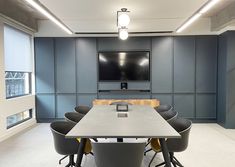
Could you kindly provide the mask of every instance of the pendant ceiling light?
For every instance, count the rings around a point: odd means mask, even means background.
[[[128,26],[130,22],[130,18],[128,14],[131,11],[127,11],[127,8],[122,8],[121,11],[117,11],[117,24],[119,36],[120,39],[125,40],[128,38],[128,30],[127,26]]]
[[[126,40],[128,37],[128,32],[126,28],[123,28],[119,29],[119,38],[123,40]]]

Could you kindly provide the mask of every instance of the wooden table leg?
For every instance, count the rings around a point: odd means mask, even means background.
[[[81,164],[84,151],[87,139],[85,138],[81,138],[81,140],[79,146],[77,155],[77,159],[75,167],[81,167]]]
[[[171,167],[171,165],[169,153],[166,143],[165,139],[163,138],[159,139],[160,141],[160,143],[163,155],[165,163],[166,163],[166,167]]]

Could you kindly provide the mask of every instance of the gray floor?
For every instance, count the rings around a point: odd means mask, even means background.
[[[230,167],[234,166],[235,162],[235,130],[227,130],[223,128],[216,124],[194,124],[190,136],[190,141],[188,149],[184,152],[176,154],[176,156],[185,167],[219,167],[223,166]],[[62,165],[58,165],[58,159],[62,157],[56,153],[53,146],[53,142],[51,133],[49,128],[49,124],[38,124],[38,125],[24,132],[5,141],[0,144],[0,167],[59,167],[59,166],[63,167],[67,162],[67,160],[64,161]],[[90,154],[89,156],[84,156],[82,166],[87,167],[95,167],[95,163],[93,158]],[[143,163],[143,167],[147,167],[153,153],[149,153],[144,158]],[[162,161],[162,156],[159,154],[153,164],[156,164]]]

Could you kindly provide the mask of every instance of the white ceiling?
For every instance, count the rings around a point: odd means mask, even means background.
[[[129,32],[141,32],[164,31],[174,31],[189,17],[195,12],[204,4],[208,1],[206,0],[58,0],[39,0],[43,4],[53,13],[75,32],[117,32],[116,21],[116,12],[124,7],[128,9],[130,13],[131,22],[129,26]],[[210,16],[216,14],[216,12],[220,10],[234,0],[222,0],[213,10],[198,21],[191,27],[188,30],[189,33],[193,32],[197,34],[204,33],[210,33]],[[39,31],[38,35],[48,35],[48,31],[46,30],[50,25],[53,30],[55,27],[51,22],[46,20],[39,20]],[[60,32],[60,30],[54,30],[56,31]]]

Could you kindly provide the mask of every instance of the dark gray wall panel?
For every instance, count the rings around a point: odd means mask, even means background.
[[[76,46],[77,66],[77,88],[78,93],[96,93],[97,91],[97,62],[96,39],[94,38],[78,38],[76,41]]]
[[[36,64],[35,65],[36,85],[36,93],[54,93],[54,42],[53,38],[36,38],[35,41],[35,60]]]
[[[56,37],[55,42],[56,70],[56,89],[57,93],[76,93],[76,87],[75,62],[75,40],[72,38],[57,38]]]
[[[92,101],[95,99],[97,99],[97,94],[78,94],[77,97],[77,101],[78,99],[77,104],[80,105],[84,105],[92,107]]]
[[[227,74],[227,109],[226,116],[227,120],[226,125],[227,128],[235,128],[235,66],[232,71],[231,69]],[[233,48],[235,46],[235,42],[234,44]],[[235,58],[234,54],[233,55]]]
[[[235,53],[235,31],[229,31],[231,32],[227,32],[228,43],[227,44],[227,72],[232,71],[230,70],[234,70],[235,66],[235,55],[234,57]]]
[[[173,58],[173,39],[170,37],[156,37],[152,39],[152,92],[155,93],[172,93],[172,78]]]
[[[74,111],[74,107],[76,106],[76,94],[59,94],[61,95],[57,95],[57,118],[64,118],[64,114],[67,112],[71,112]]]
[[[227,48],[227,37],[225,32],[224,34],[223,34],[219,36],[219,40],[218,65],[218,81],[217,100],[217,118],[219,124],[224,125],[226,120],[226,82],[226,72]]]
[[[155,98],[159,100],[160,100],[160,104],[168,104],[173,105],[172,100],[172,94],[152,94],[152,98],[154,99]]]
[[[55,117],[55,99],[54,95],[37,95],[36,98],[36,103],[37,115],[37,119],[56,118]]]
[[[151,46],[151,38],[147,37],[138,37],[140,38],[135,37],[131,37],[126,40],[123,41],[116,37],[115,38],[111,37],[106,37],[108,38],[99,38],[98,41],[98,50],[101,51],[123,51],[140,50],[150,50]]]
[[[101,93],[103,94],[99,94],[99,99],[148,99],[150,98],[150,94],[143,94],[145,93],[141,94],[117,94],[119,93],[115,94],[109,94]]]
[[[202,119],[210,118],[208,119],[212,118],[215,119],[216,117],[216,95],[214,94],[197,94],[196,99],[196,118],[204,118]]]
[[[180,94],[178,95],[174,95],[174,108],[179,114],[179,116],[186,118],[195,118],[195,113],[194,115],[195,109],[195,107],[194,100],[195,102],[194,95],[188,94],[184,94],[180,95]]]
[[[196,37],[196,88],[197,92],[216,92],[217,71],[217,36],[199,36],[201,37]]]
[[[186,92],[186,93],[190,92],[194,92],[195,88],[195,38],[193,37],[175,37],[174,40],[174,92],[178,92],[181,93]]]

